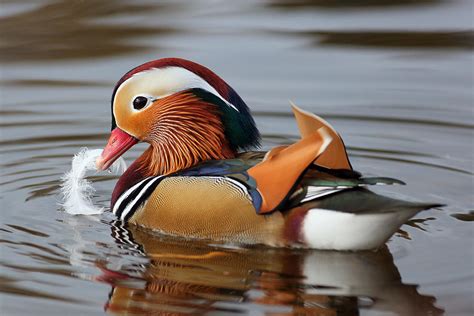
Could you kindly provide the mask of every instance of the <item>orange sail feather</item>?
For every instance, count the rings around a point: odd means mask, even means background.
[[[323,167],[333,169],[344,169],[353,170],[348,157],[345,146],[341,137],[329,123],[320,117],[312,113],[303,110],[296,106],[295,104],[291,103],[293,112],[299,128],[302,138],[312,134],[322,127],[326,127],[329,134],[333,140],[328,146],[328,147],[315,161],[316,164]]]
[[[254,178],[257,184],[257,188],[262,197],[262,205],[260,210],[260,214],[271,212],[276,209],[289,193],[300,176],[313,161],[323,154],[330,144],[332,139],[326,127],[322,127],[315,132],[305,136],[302,140],[285,148],[280,147],[275,152],[268,155],[265,160],[248,170],[249,175]]]

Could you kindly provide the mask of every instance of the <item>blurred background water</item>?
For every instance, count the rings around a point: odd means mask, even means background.
[[[382,315],[473,315],[474,277],[473,86],[473,2],[469,0],[285,0],[237,1],[203,0],[195,1],[3,0],[0,9],[1,98],[0,181],[0,309],[3,315],[42,314],[46,315],[147,314],[243,314]],[[109,212],[97,217],[70,216],[61,211],[58,192],[59,178],[70,166],[71,158],[81,147],[98,148],[104,147],[110,127],[110,96],[115,82],[122,74],[140,63],[163,57],[184,57],[210,67],[234,87],[252,109],[264,138],[264,148],[296,140],[298,133],[287,100],[328,119],[343,136],[355,168],[365,174],[395,177],[407,182],[408,186],[381,188],[378,192],[404,199],[442,203],[447,206],[421,213],[390,240],[387,247],[376,253],[344,253],[256,248],[246,249],[177,240],[122,226]],[[95,202],[106,207],[116,179],[112,176],[93,176],[97,190]],[[125,156],[130,163],[145,148],[139,146]]]

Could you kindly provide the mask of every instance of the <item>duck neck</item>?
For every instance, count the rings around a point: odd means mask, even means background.
[[[227,137],[222,119],[222,114],[216,105],[199,99],[192,95],[185,98],[176,96],[176,100],[172,100],[160,107],[160,112],[155,115],[155,122],[147,136],[144,140],[150,144],[148,148],[126,171],[119,180],[113,193],[112,204],[126,190],[144,178],[152,176],[167,175],[192,167],[202,162],[210,160],[234,159],[237,153],[235,147],[231,145]]]
[[[167,144],[150,145],[146,151],[136,160],[142,173],[146,177],[160,175],[168,175],[191,167],[208,160],[217,160],[235,158],[236,154],[227,144],[216,150],[203,149],[200,143],[194,143],[196,146],[174,146],[172,147]]]
[[[192,143],[196,146],[170,146],[166,144],[150,145],[146,151],[137,159],[130,166],[119,179],[115,187],[112,195],[111,204],[112,209],[115,203],[122,193],[135,184],[147,177],[161,175],[168,175],[191,167],[205,161],[227,159],[235,158],[236,152],[230,148],[227,142],[223,141],[217,150],[209,150],[208,146],[203,146],[203,142],[199,143]],[[212,136],[207,138],[212,144]]]

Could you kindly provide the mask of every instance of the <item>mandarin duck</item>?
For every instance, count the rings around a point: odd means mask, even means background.
[[[420,211],[437,205],[406,202],[378,195],[365,188],[370,185],[383,184],[404,184],[396,179],[365,177],[353,170],[341,137],[328,122],[293,105],[292,109],[302,138],[292,145],[276,147],[267,152],[252,151],[260,145],[260,135],[247,105],[232,87],[208,68],[187,60],[176,58],[163,58],[143,64],[126,73],[116,84],[111,101],[112,121],[111,136],[96,163],[98,169],[105,170],[119,157],[138,142],[146,142],[150,145],[139,158],[135,160],[119,179],[112,194],[111,209],[116,216],[125,222],[145,227],[168,235],[246,245],[261,244],[280,247],[304,247],[322,249],[349,250],[375,249],[382,245],[409,219]]]

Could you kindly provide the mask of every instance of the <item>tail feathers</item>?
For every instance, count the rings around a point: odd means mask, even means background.
[[[346,169],[353,170],[349,160],[343,140],[333,127],[330,124],[320,117],[312,113],[303,110],[296,106],[295,104],[291,103],[293,112],[299,128],[302,138],[312,134],[322,127],[325,127],[333,140],[324,153],[323,153],[316,159],[314,163],[325,168],[336,169]]]
[[[248,170],[248,174],[256,181],[258,191],[262,198],[262,204],[259,213],[261,214],[270,212],[278,208],[281,204],[291,192],[295,185],[309,165],[323,153],[326,151],[332,140],[327,128],[324,127],[309,135],[308,135],[298,142],[285,148],[278,148],[267,155],[266,159]]]
[[[298,214],[304,214],[304,218],[300,227],[299,235],[310,248],[351,251],[375,249],[380,247],[407,221],[421,211],[440,206],[440,204],[430,203],[416,203],[391,198],[376,194],[365,189],[357,188],[350,190],[342,190],[338,193],[305,203],[293,210],[298,210]],[[288,216],[288,221],[296,216]]]
[[[402,200],[380,195],[363,188],[358,187],[348,190],[344,190],[336,195],[331,195],[322,199],[309,202],[305,207],[312,208],[317,208],[328,209],[341,212],[359,214],[384,213],[388,213],[404,211],[409,211],[414,213],[428,209],[441,206],[440,204],[432,203],[421,203]]]

